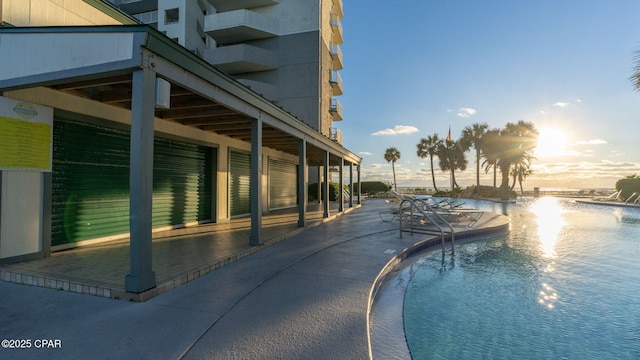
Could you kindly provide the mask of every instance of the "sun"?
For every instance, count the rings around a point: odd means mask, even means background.
[[[567,133],[557,128],[547,128],[545,129],[541,129],[539,134],[537,146],[534,151],[536,157],[539,158],[558,157],[566,154],[568,143],[568,137]]]

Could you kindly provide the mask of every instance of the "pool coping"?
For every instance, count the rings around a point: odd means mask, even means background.
[[[400,264],[416,255],[430,251],[442,246],[442,239],[438,236],[433,236],[418,242],[404,249],[398,254],[392,257],[381,270],[375,279],[369,293],[367,306],[366,323],[369,358],[373,359],[371,332],[373,310],[378,299],[379,291],[383,284],[389,280],[388,275],[398,268]],[[498,225],[468,229],[459,231],[454,233],[454,238],[453,245],[473,241],[480,240],[487,236],[501,234],[510,232],[511,220],[507,216],[500,215],[509,220]],[[451,235],[445,235],[444,240],[445,247],[444,251],[448,250],[445,245],[453,243]],[[484,211],[483,213],[490,214],[496,214]],[[403,331],[403,335],[406,341],[406,336]]]

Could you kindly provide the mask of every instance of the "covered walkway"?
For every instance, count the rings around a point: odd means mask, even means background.
[[[307,227],[299,227],[297,209],[275,211],[263,217],[262,235],[266,240],[261,246],[251,246],[248,241],[251,230],[250,218],[238,218],[222,224],[210,224],[154,233],[152,256],[152,265],[156,274],[158,287],[139,294],[125,292],[124,281],[129,269],[129,238],[52,253],[50,257],[8,265],[0,266],[0,280],[93,295],[137,301],[143,301],[177,287],[303,231],[343,214],[334,212],[333,216],[325,219],[322,204],[312,202],[307,206],[308,216]],[[338,204],[332,201],[331,206],[334,211],[338,209]]]

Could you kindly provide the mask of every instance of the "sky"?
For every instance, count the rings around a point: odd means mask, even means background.
[[[341,72],[344,94],[338,98],[343,107],[343,121],[333,123],[343,134],[344,146],[363,158],[361,181],[393,181],[392,167],[384,158],[385,149],[395,146],[402,156],[395,164],[398,187],[432,187],[429,159],[418,158],[416,151],[419,140],[435,133],[445,139],[450,126],[452,138],[458,139],[463,129],[475,123],[487,123],[490,128],[503,128],[507,123],[522,120],[532,122],[540,132],[539,147],[534,151],[533,172],[523,184],[525,189],[540,188],[583,189],[614,188],[617,179],[640,173],[640,95],[630,82],[640,47],[640,0],[547,0],[525,1],[501,0],[398,0],[391,2],[376,2],[368,0],[343,0],[344,16],[342,23],[345,41],[342,45],[344,68]],[[467,153],[467,171],[456,171],[456,180],[463,188],[475,184],[475,151]],[[437,188],[448,188],[450,175],[440,170],[437,157],[434,162]],[[493,176],[481,171],[481,185],[493,185]]]

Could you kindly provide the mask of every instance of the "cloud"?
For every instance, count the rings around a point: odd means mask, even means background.
[[[380,168],[384,165],[377,163],[373,163],[375,164],[370,164],[369,167],[372,168]]]
[[[584,141],[577,141],[576,144],[581,145],[596,145],[607,144],[608,142],[604,140],[600,139],[590,139],[592,140]]]
[[[460,108],[458,111],[457,115],[460,117],[464,118],[468,118],[476,114],[476,110],[472,108]]]
[[[571,103],[563,102],[557,102],[552,105],[558,107],[563,108],[569,105]]]
[[[383,135],[388,135],[409,134],[419,132],[419,131],[420,130],[413,126],[401,125],[397,125],[392,129],[389,128],[372,133],[372,135],[376,136]]]
[[[372,153],[365,151],[361,151],[360,153],[359,151],[359,155],[364,155],[371,156],[372,154]]]

